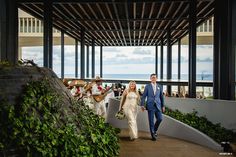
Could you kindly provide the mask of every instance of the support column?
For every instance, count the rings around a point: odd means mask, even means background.
[[[230,85],[231,83],[230,88],[230,98],[231,100],[235,100],[236,98],[235,87],[236,89],[236,76],[235,78],[236,70],[235,72],[236,68],[236,28],[235,30],[236,26],[236,1],[232,1],[234,0],[230,1],[232,2],[230,6],[232,6],[232,15],[231,20],[232,20],[231,24],[232,34],[231,32],[232,38],[232,42],[231,42],[232,44],[231,49],[232,47],[231,53],[232,57],[231,55],[231,65],[233,66],[229,66],[232,68],[231,71],[230,79],[231,77]]]
[[[100,46],[100,76],[102,79],[103,75],[103,46]]]
[[[95,41],[93,38],[92,43],[92,78],[95,78]]]
[[[86,70],[86,77],[89,78],[89,67],[90,69],[89,62],[90,64],[89,59],[89,45],[87,45],[87,56],[86,60],[87,58],[86,63],[87,63]]]
[[[81,67],[80,72],[80,78],[83,79],[85,78],[85,33],[83,28],[81,31],[81,53],[80,51],[81,55],[81,57],[80,58],[81,64],[79,65],[81,65],[80,69]]]
[[[63,80],[64,76],[64,31],[61,31],[61,77]]]
[[[235,31],[236,25],[236,2],[233,0],[227,0],[223,1],[219,0],[216,0],[215,3],[214,29],[214,70],[213,87],[214,93],[213,91],[214,97],[215,99],[234,100],[235,100],[235,64],[236,42],[236,29]]]
[[[79,40],[75,39],[75,78],[78,78],[78,41]],[[82,67],[82,66],[81,65],[81,67]]]
[[[44,7],[43,5],[44,11],[43,23],[44,27],[43,31],[44,37],[43,36],[44,40],[44,67],[47,67],[52,69],[53,62],[52,61],[52,28],[53,30],[52,23],[52,9],[53,9],[52,5],[52,1],[46,0],[44,0]]]
[[[196,0],[192,0],[188,3],[190,4],[189,17],[189,76],[188,89],[189,97],[192,98],[196,98],[196,11]]]
[[[178,39],[178,80],[182,79],[181,78],[181,39]],[[178,86],[178,93],[180,93],[180,86]]]
[[[171,32],[169,29],[167,32],[167,80],[171,80],[172,76],[172,52],[171,37]],[[170,96],[172,95],[171,86],[172,85],[167,85],[167,91]]]
[[[219,62],[220,50],[219,52],[220,45],[219,47],[220,41],[219,42],[220,22],[220,18],[215,17],[218,16],[220,13],[219,7],[217,7],[217,1],[215,2],[215,6],[214,23],[214,36],[213,40],[214,44],[213,43],[214,48],[213,53],[213,98],[216,99],[220,99],[220,88],[219,75],[220,75],[219,68],[220,70]]]
[[[163,45],[164,47],[163,43],[163,39],[161,40],[161,44],[160,57],[160,64],[161,62],[160,67],[160,79],[163,79]]]
[[[16,1],[2,0],[0,2],[0,60],[3,61],[7,61],[11,63],[16,64],[18,61],[18,12],[17,3]]]
[[[22,48],[19,44],[18,51],[18,59],[22,59]]]
[[[157,76],[158,79],[158,45],[156,45],[155,48],[155,73]]]
[[[7,25],[7,0],[1,0],[0,3],[0,61],[8,60],[7,59],[7,41],[5,40],[7,37],[7,31],[6,33]]]

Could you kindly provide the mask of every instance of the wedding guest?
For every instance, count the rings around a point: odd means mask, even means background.
[[[91,92],[92,94],[92,96],[98,96],[104,94],[105,89],[103,89],[102,84],[102,79],[98,76],[96,76],[95,81],[97,83],[93,84]],[[97,102],[94,98],[94,104],[95,112],[96,114],[101,116],[105,118],[106,116],[106,109],[105,102],[106,101],[102,100],[99,102]]]
[[[105,101],[106,109],[108,106],[109,100],[110,98],[114,98],[115,96],[114,97],[114,92],[113,91],[109,93],[108,93],[106,97],[105,96]],[[108,85],[106,89],[110,89],[110,87]]]
[[[73,96],[77,96],[78,92],[78,88],[77,90],[76,86],[73,86],[71,90],[72,97]]]

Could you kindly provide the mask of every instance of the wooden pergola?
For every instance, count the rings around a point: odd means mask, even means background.
[[[98,46],[102,45],[105,46],[151,46],[160,45],[162,40],[165,45],[167,42],[167,33],[169,30],[171,44],[174,44],[179,39],[185,36],[189,32],[190,10],[190,0],[132,0],[128,1],[124,0],[66,0],[51,0],[52,8],[52,16],[53,26],[63,31],[76,39],[81,40],[81,32],[84,31],[86,45],[92,45],[92,40],[95,39],[95,45]],[[213,16],[214,9],[213,4],[214,0],[197,0],[196,9],[196,24],[199,25],[206,20]],[[21,9],[41,19],[44,17],[44,5],[43,1],[37,0],[23,0],[19,5]]]

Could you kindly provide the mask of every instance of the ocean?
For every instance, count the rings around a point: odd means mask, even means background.
[[[103,78],[106,79],[125,79],[142,80],[149,80],[150,74],[103,74]],[[196,76],[196,80],[201,81],[199,80],[208,81],[213,81],[213,74],[197,74]],[[181,76],[181,80],[188,80],[188,74],[182,74]],[[73,74],[65,74],[65,79],[66,77],[70,78],[74,78],[76,76]],[[172,77],[173,80],[177,80],[178,76],[177,74],[173,74]],[[166,75],[164,75],[164,79],[166,79]],[[60,77],[60,73],[58,76]],[[96,74],[96,76],[98,75],[100,74]],[[158,77],[159,79],[159,76]]]
[[[150,74],[103,74],[103,79],[110,79],[123,80],[127,79],[132,80],[145,80],[149,81]],[[213,95],[213,91],[212,87],[196,87],[196,90],[199,96],[199,93],[204,93],[203,95],[207,97],[207,96],[211,96]],[[199,81],[213,81],[213,74],[197,74],[196,76],[196,80]],[[188,80],[188,75],[186,74],[182,74],[181,76],[181,80],[186,81]],[[73,78],[76,76],[73,74],[65,74],[65,78]],[[172,86],[172,92],[176,92],[178,91],[178,87],[176,86]],[[173,74],[172,77],[173,80],[177,80],[178,75],[177,74]],[[141,88],[142,85],[141,84],[137,84],[137,87],[138,89]],[[163,86],[163,90],[166,91],[166,86]],[[188,87],[185,87],[186,92],[188,89]],[[164,79],[166,79],[166,75],[164,75]],[[97,77],[100,74],[96,74]],[[112,84],[106,84],[109,86]],[[126,85],[127,87],[127,84],[123,84]],[[59,75],[58,75],[59,77],[61,76]]]

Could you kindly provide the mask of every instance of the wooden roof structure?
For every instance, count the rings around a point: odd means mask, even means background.
[[[81,30],[84,30],[85,34],[85,43],[90,46],[93,38],[95,41],[95,45],[112,46],[150,46],[159,45],[162,39],[166,44],[167,40],[167,31],[170,31],[171,35],[171,44],[173,44],[188,33],[189,21],[190,0],[111,0],[53,0],[53,8],[52,12],[53,26],[60,30],[64,30],[65,33],[80,41]],[[199,25],[206,20],[213,16],[214,10],[214,0],[197,0],[197,25]],[[43,0],[19,0],[19,8],[40,19],[43,19]]]

